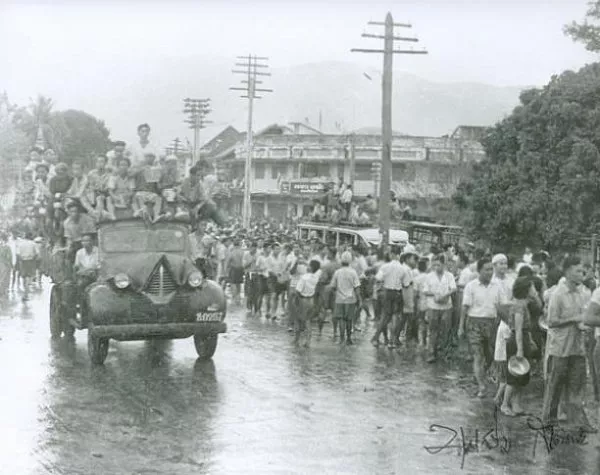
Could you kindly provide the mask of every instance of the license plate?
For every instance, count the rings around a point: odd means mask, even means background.
[[[205,321],[221,321],[223,317],[223,312],[198,312],[196,315],[196,319],[198,322]]]

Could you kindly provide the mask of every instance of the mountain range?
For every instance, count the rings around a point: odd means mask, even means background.
[[[213,111],[209,117],[214,124],[201,132],[201,142],[207,141],[228,125],[232,125],[242,132],[246,129],[247,101],[238,97],[242,92],[229,90],[229,86],[240,86],[243,76],[232,74],[232,61],[220,58],[201,60],[177,57],[149,64],[140,77],[133,77],[124,84],[117,84],[107,77],[96,97],[82,97],[85,110],[105,120],[112,133],[113,139],[132,140],[135,136],[135,125],[147,121],[153,126],[153,132],[164,145],[175,137],[192,137],[192,132],[183,123],[183,97],[211,98]],[[339,62],[320,62],[285,68],[272,68],[270,77],[265,77],[260,87],[274,90],[256,102],[254,110],[255,131],[274,123],[304,122],[327,133],[343,133],[362,129],[377,133],[381,123],[381,72],[375,69],[366,69],[358,64]],[[519,92],[525,87],[501,87],[484,84],[434,82],[405,72],[395,71],[393,85],[393,129],[399,133],[412,135],[439,136],[450,133],[459,125],[490,126],[511,112],[518,103]],[[108,94],[111,98],[110,102],[104,100]],[[115,110],[115,100],[119,107]]]

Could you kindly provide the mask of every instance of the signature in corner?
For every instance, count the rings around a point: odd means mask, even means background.
[[[551,424],[544,424],[542,420],[538,417],[529,417],[527,421],[528,427],[536,433],[533,448],[533,456],[535,456],[538,438],[542,437],[548,454],[559,445],[587,445],[587,431],[583,428],[573,431],[569,431]]]
[[[428,428],[432,432],[444,431],[448,434],[449,438],[445,444],[438,446],[426,446],[424,447],[427,452],[434,455],[446,450],[457,449],[461,457],[461,469],[463,469],[466,455],[484,450],[494,450],[498,449],[502,454],[508,454],[511,447],[511,441],[503,432],[499,431],[497,407],[494,412],[494,427],[482,433],[483,435],[480,440],[480,430],[476,428],[474,433],[469,437],[462,426],[457,429],[437,424],[433,424]]]

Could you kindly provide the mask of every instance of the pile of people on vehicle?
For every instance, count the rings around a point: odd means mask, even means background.
[[[354,196],[352,186],[341,181],[338,185],[327,185],[323,195],[313,200],[313,208],[310,217],[312,221],[336,224],[348,223],[348,224],[364,226],[372,225],[377,222],[379,210],[378,200],[369,193],[364,201],[358,201]],[[390,212],[392,219],[401,220],[411,220],[411,208],[400,201],[395,192],[390,190]]]
[[[204,179],[211,173],[211,167],[205,162],[200,161],[191,168],[187,178],[180,177],[178,158],[174,156],[163,157],[149,139],[150,127],[145,123],[138,127],[139,141],[128,147],[121,141],[116,142],[113,149],[104,155],[98,155],[95,160],[95,167],[86,173],[82,162],[74,161],[70,166],[58,161],[55,153],[51,149],[44,152],[36,148],[32,149],[29,162],[24,170],[22,184],[17,199],[16,207],[24,211],[24,215],[9,231],[20,238],[18,249],[13,250],[17,257],[15,267],[22,278],[29,280],[37,274],[40,267],[46,267],[40,257],[47,249],[51,255],[66,250],[69,263],[75,264],[78,251],[82,248],[85,236],[93,237],[98,223],[103,221],[138,217],[153,223],[168,219],[187,220],[195,227],[200,220],[210,219],[219,224],[225,224],[223,216],[211,198],[210,184]],[[29,284],[24,286],[26,301]],[[42,272],[47,274],[49,269],[43,268]]]

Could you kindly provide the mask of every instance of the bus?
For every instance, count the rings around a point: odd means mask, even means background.
[[[319,223],[307,222],[298,224],[298,240],[305,241],[315,238],[329,246],[333,246],[337,247],[346,245],[359,247],[362,251],[369,251],[381,245],[381,236],[379,229],[375,228],[347,225],[336,225],[325,223]],[[407,231],[396,229],[390,229],[389,244],[404,247],[409,244],[409,235]]]

